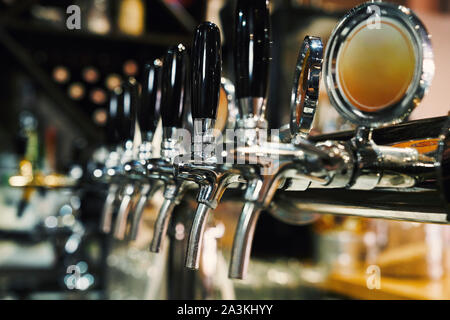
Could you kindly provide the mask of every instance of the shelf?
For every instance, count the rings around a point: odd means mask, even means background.
[[[337,272],[329,275],[324,283],[314,284],[314,286],[322,290],[329,291],[355,299],[382,300],[450,300],[450,277],[445,277],[440,280],[435,280],[415,278],[397,278],[381,276],[381,289],[371,289],[367,288],[367,275],[362,272],[345,275]]]
[[[175,45],[179,43],[189,44],[192,40],[191,35],[184,35],[160,33],[150,33],[140,36],[132,36],[124,34],[107,34],[103,35],[81,30],[68,30],[41,23],[33,22],[24,22],[16,20],[2,19],[0,22],[0,26],[9,31],[22,32],[26,32],[32,34],[39,34],[47,36],[69,38],[90,41],[100,41],[114,43],[132,44],[136,45],[151,46],[168,46]]]

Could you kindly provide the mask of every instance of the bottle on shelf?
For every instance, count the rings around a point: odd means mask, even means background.
[[[121,33],[134,36],[138,36],[143,34],[145,30],[145,4],[143,0],[121,0],[119,7],[118,14],[118,28]]]

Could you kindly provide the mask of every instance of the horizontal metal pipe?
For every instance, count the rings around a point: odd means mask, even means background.
[[[373,140],[379,145],[386,145],[406,141],[418,139],[435,138],[441,134],[444,126],[448,119],[445,115],[444,117],[439,117],[413,121],[410,121],[396,125],[375,129],[373,131]],[[319,142],[328,140],[339,141],[347,141],[351,139],[355,136],[355,131],[347,131],[342,132],[313,136],[309,136],[309,140],[313,142]]]
[[[427,223],[450,224],[449,218],[447,214],[426,212],[408,211],[398,211],[379,209],[351,205],[340,206],[332,204],[326,204],[308,203],[298,203],[295,205],[299,212],[300,213],[308,213],[342,215],[354,216],[368,218],[376,218],[394,220],[399,220],[415,222]]]
[[[324,214],[345,215],[372,218],[399,220],[428,223],[450,224],[450,216],[446,211],[446,206],[439,192],[435,191],[411,191],[407,192],[387,191],[379,191],[341,190],[337,189],[330,192],[330,190],[310,190],[302,192],[281,192],[277,194],[275,200],[278,206],[293,213],[297,212],[299,215],[306,214]],[[272,213],[275,217],[277,213]]]

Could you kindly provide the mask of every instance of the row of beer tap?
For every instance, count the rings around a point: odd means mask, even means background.
[[[323,45],[320,38],[307,36],[300,50],[292,94],[290,138],[282,140],[279,135],[270,135],[265,113],[270,64],[271,39],[269,10],[267,1],[238,0],[236,7],[234,45],[234,85],[222,78],[221,40],[219,28],[211,22],[201,23],[196,29],[189,59],[186,47],[182,44],[170,48],[163,58],[145,66],[144,76],[140,84],[132,77],[111,94],[107,134],[108,154],[93,172],[94,177],[108,184],[109,188],[102,214],[101,229],[119,239],[135,240],[138,234],[140,221],[146,204],[159,189],[163,190],[164,200],[159,210],[150,247],[151,252],[161,252],[173,211],[188,191],[196,190],[198,204],[190,232],[186,257],[186,267],[193,269],[199,268],[203,236],[209,215],[218,205],[226,189],[244,189],[244,203],[234,236],[229,273],[230,278],[244,279],[248,267],[255,225],[261,212],[268,209],[277,191],[302,191],[312,188],[342,188],[364,190],[379,188],[410,188],[419,187],[424,172],[431,173],[436,160],[420,155],[415,149],[377,146],[371,138],[372,128],[360,127],[351,141],[334,141],[310,142],[308,138],[317,105],[323,58]],[[230,106],[237,105],[238,116],[228,129],[233,129],[234,136],[219,138],[214,129],[221,85],[229,94]],[[192,146],[186,150],[178,132],[186,126],[184,114],[189,94],[193,124]],[[163,130],[160,154],[155,154],[153,140],[160,118]],[[140,129],[141,143],[135,146],[136,127]]]

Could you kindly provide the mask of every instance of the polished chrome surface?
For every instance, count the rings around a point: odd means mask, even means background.
[[[177,204],[174,199],[170,199],[166,198],[163,202],[160,209],[160,214],[159,214],[154,227],[154,235],[151,242],[150,247],[150,251],[155,253],[159,253],[162,247],[163,242],[166,235],[171,217],[172,211],[173,213],[174,208]]]
[[[317,221],[322,215],[315,213],[310,213],[299,211],[297,207],[290,201],[281,202],[273,201],[267,210],[267,212],[277,219],[287,224],[292,225],[299,226],[308,225],[313,223]]]
[[[118,210],[117,216],[114,228],[114,237],[119,240],[123,240],[125,238],[127,222],[128,216],[130,209],[132,198],[135,192],[135,185],[131,184],[127,184],[124,188],[122,195],[122,200]]]
[[[112,223],[114,211],[114,206],[116,199],[118,196],[118,192],[120,188],[118,184],[114,183],[113,183],[109,185],[107,196],[102,211],[100,225],[100,229],[102,232],[107,234],[111,232],[112,228]]]
[[[326,53],[326,85],[332,102],[344,117],[360,125],[356,131],[316,137],[309,136],[318,102],[323,47],[320,38],[308,37],[304,41],[296,68],[292,93],[291,116],[289,131],[282,140],[268,139],[268,124],[265,118],[265,82],[254,77],[255,73],[245,74],[237,80],[243,86],[234,88],[233,84],[220,76],[220,40],[217,27],[210,23],[202,24],[197,31],[196,46],[204,54],[210,46],[215,55],[194,57],[196,63],[194,92],[196,100],[190,153],[184,149],[179,136],[181,126],[163,126],[161,156],[155,156],[148,140],[133,148],[129,141],[110,153],[100,176],[110,185],[102,219],[102,228],[106,233],[112,229],[114,210],[117,200],[121,200],[113,234],[119,239],[136,239],[140,220],[147,201],[160,186],[164,188],[164,199],[156,221],[149,251],[162,252],[174,210],[191,188],[196,190],[197,207],[194,216],[184,217],[192,221],[185,259],[185,266],[190,269],[199,269],[206,258],[201,259],[211,214],[216,208],[227,190],[234,188],[242,204],[242,210],[235,230],[229,272],[229,278],[244,279],[248,270],[254,233],[260,215],[264,210],[285,223],[300,225],[313,222],[322,214],[331,214],[437,223],[450,223],[448,212],[448,148],[449,144],[448,124],[441,135],[438,150],[424,154],[414,147],[402,148],[393,146],[397,142],[404,142],[406,137],[411,139],[437,137],[429,128],[421,130],[420,123],[415,126],[391,126],[405,118],[420,101],[431,81],[433,64],[429,36],[416,16],[407,8],[376,2],[382,9],[381,14],[402,23],[410,31],[420,58],[414,81],[407,94],[398,104],[380,112],[371,114],[358,111],[343,99],[335,82],[336,71],[333,64],[343,38],[360,22],[371,17],[366,11],[368,3],[351,11],[335,30]],[[234,128],[235,137],[221,141],[214,132],[219,80],[227,95],[228,107],[227,129]],[[261,45],[258,62],[264,67],[260,74],[268,75],[270,56],[267,47],[270,41]],[[248,2],[241,2],[242,10],[252,15],[240,20],[246,23],[261,17]],[[239,53],[240,62],[255,61],[241,46]],[[270,40],[268,27],[260,32],[261,39]],[[242,37],[240,41],[247,45],[255,39]],[[254,35],[247,25],[242,25],[243,31]],[[392,124],[388,128],[373,129],[382,124]],[[252,68],[256,73],[255,65],[248,65],[243,74]],[[136,147],[140,152],[136,155],[131,152]],[[234,99],[234,89],[241,94]],[[166,110],[165,115],[167,123],[170,112]],[[208,66],[210,73],[206,72],[202,65]],[[227,149],[219,148],[224,141]],[[442,127],[442,121],[434,124]]]
[[[305,202],[303,203],[296,203],[295,206],[299,213],[305,214],[306,213],[327,214],[340,215],[353,216],[369,218],[373,218],[408,221],[417,222],[428,223],[449,224],[448,215],[440,213],[411,211],[396,211],[388,209],[386,210],[374,208],[369,208],[362,206],[352,205],[350,204],[346,206],[331,205],[322,203],[318,204]]]
[[[161,158],[166,160],[172,162],[175,157],[179,156],[181,152],[179,142],[179,137],[177,133],[178,128],[174,127],[163,127],[163,139],[161,143]]]
[[[229,277],[233,279],[243,279],[247,273],[248,266],[251,252],[252,242],[257,221],[261,210],[255,202],[246,202],[240,216],[238,224],[240,227],[235,234],[232,251],[229,272]]]
[[[186,267],[193,269],[198,269],[200,258],[200,249],[202,244],[203,234],[210,212],[215,209],[223,194],[227,187],[243,181],[238,170],[234,170],[226,165],[222,166],[214,164],[210,165],[206,164],[196,164],[193,162],[182,164],[178,164],[177,169],[177,178],[187,181],[195,182],[200,188],[197,195],[197,201],[199,204],[196,211],[190,234],[189,239],[186,257]]]
[[[185,183],[176,179],[173,174],[173,165],[175,160],[180,154],[182,149],[180,145],[180,141],[177,136],[177,128],[163,128],[163,140],[161,146],[161,158],[153,159],[147,162],[148,177],[162,181],[164,185],[164,201],[159,211],[154,228],[153,236],[150,247],[150,251],[155,253],[160,252],[162,245],[167,233],[168,226],[172,213],[180,198],[183,196],[185,188]]]
[[[186,182],[178,180],[174,180],[165,184],[164,195],[164,200],[158,214],[157,219],[155,223],[153,237],[150,246],[150,251],[156,253],[160,252],[163,245],[165,239],[172,214],[173,210],[179,203],[185,192],[189,188]]]
[[[217,162],[217,156],[215,153],[215,134],[214,130],[215,126],[215,119],[207,118],[194,119],[194,134],[192,148],[193,148],[192,153],[194,161],[209,163],[207,162],[213,163]]]
[[[199,203],[195,214],[192,228],[190,233],[189,240],[188,249],[186,253],[185,267],[195,270],[199,268],[201,250],[201,246],[203,243],[203,236],[204,234],[208,216],[211,209],[209,206],[203,203]]]
[[[421,101],[431,84],[434,73],[434,64],[431,37],[418,17],[409,9],[403,6],[385,2],[367,2],[351,10],[340,22],[335,28],[327,45],[325,56],[325,82],[329,98],[336,109],[344,118],[357,124],[372,127],[377,127],[382,125],[399,123],[406,118]],[[358,110],[348,100],[338,84],[336,63],[338,54],[344,41],[356,27],[365,22],[370,23],[378,18],[388,18],[402,25],[409,34],[416,52],[416,66],[413,81],[406,92],[405,96],[401,98],[399,102],[380,111],[371,113]],[[380,17],[375,16],[376,11],[369,8],[374,5],[380,9]],[[384,58],[389,60],[389,55]]]
[[[221,86],[225,93],[226,93],[227,105],[227,120],[226,125],[224,129],[234,129],[237,120],[239,116],[239,110],[236,104],[236,98],[235,87],[233,83],[229,79],[222,77],[221,80]]]
[[[321,161],[330,159],[330,155],[320,150],[319,156],[310,157],[312,148],[306,153],[293,145],[284,146],[284,152],[280,152],[280,145],[272,151],[279,156],[276,162],[272,162],[270,156],[271,152],[266,153],[266,157],[259,160],[258,170],[241,174],[248,179],[247,189],[245,195],[245,203],[235,230],[229,273],[230,278],[244,279],[246,275],[251,249],[254,231],[260,212],[268,208],[278,189],[283,187],[287,179],[293,179],[301,178],[305,180],[320,182],[325,185],[331,178],[323,170],[324,166]],[[317,164],[308,168],[307,163],[311,163],[311,161]],[[270,163],[270,166],[265,166],[264,163]],[[334,166],[331,172],[337,169]],[[270,144],[269,146],[276,146],[276,144]]]
[[[449,118],[442,131],[439,137],[439,146],[436,167],[438,179],[438,186],[442,199],[446,205],[447,210],[449,213],[448,220],[450,223],[450,118]]]
[[[137,238],[139,230],[139,227],[144,209],[149,199],[151,199],[154,194],[159,188],[159,185],[156,181],[151,183],[144,183],[141,188],[139,193],[140,195],[135,207],[133,208],[131,222],[129,232],[127,236],[127,240],[135,241]]]
[[[266,99],[258,97],[251,97],[247,98],[242,98],[238,100],[241,109],[244,113],[240,115],[236,123],[236,131],[238,134],[238,139],[241,144],[250,146],[258,144],[258,141],[264,140],[267,136],[267,132],[268,124],[264,114],[265,114],[264,108],[265,110]]]
[[[295,140],[307,138],[312,128],[313,124],[319,97],[319,89],[322,70],[323,56],[323,44],[320,38],[307,36],[304,41],[300,50],[294,74],[293,86],[291,96],[291,119],[290,124],[291,134]]]
[[[265,119],[265,108],[267,103],[266,98],[262,97],[249,97],[247,98],[242,98],[238,99],[238,103],[240,107],[242,113],[241,118],[237,123],[239,128],[267,128],[267,122]]]

